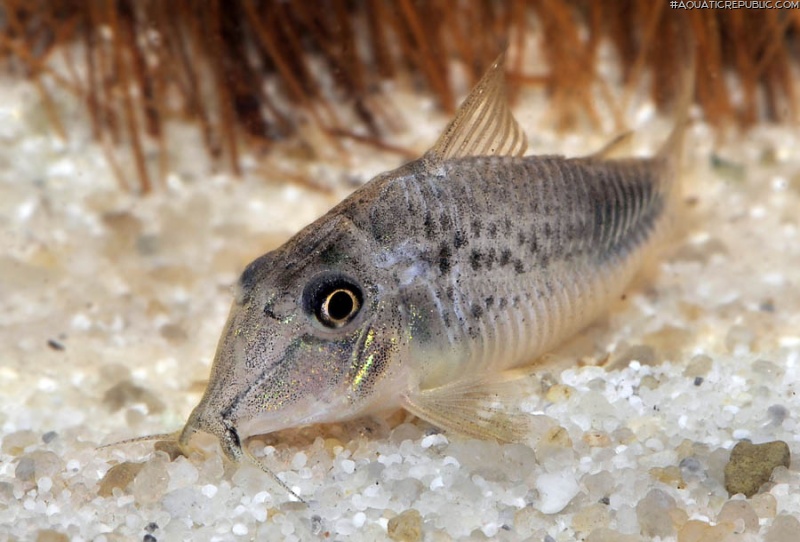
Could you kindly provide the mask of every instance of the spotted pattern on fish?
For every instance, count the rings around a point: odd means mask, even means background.
[[[586,325],[578,313],[592,308],[574,303],[574,296],[583,292],[574,284],[605,280],[609,274],[630,275],[626,261],[653,237],[663,218],[669,192],[662,188],[666,165],[658,160],[603,161],[546,156],[542,157],[467,157],[449,162],[433,174],[425,174],[424,163],[412,163],[374,188],[376,196],[367,208],[346,201],[335,210],[391,253],[396,245],[407,253],[409,249],[400,242],[410,237],[419,239],[414,246],[415,256],[406,256],[406,265],[396,263],[400,258],[387,256],[397,287],[409,284],[409,268],[415,269],[412,283],[425,285],[436,317],[429,325],[443,328],[441,332],[427,334],[431,341],[446,335],[450,348],[462,348],[462,360],[453,366],[452,374],[463,373],[470,363],[483,368],[490,362],[481,358],[481,352],[496,348],[495,342],[510,340],[510,326],[529,327],[531,341],[522,340],[513,360],[502,360],[507,365],[517,364],[551,346],[563,325],[546,325],[538,329],[532,323],[558,319]],[[418,213],[398,221],[392,205],[400,199]],[[435,255],[429,265],[418,266],[416,261],[428,259]],[[519,299],[533,296],[533,304],[521,304]],[[480,301],[497,296],[498,303],[485,304]],[[480,343],[464,350],[475,339]]]

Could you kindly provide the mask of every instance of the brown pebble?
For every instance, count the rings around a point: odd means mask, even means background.
[[[156,414],[162,412],[165,408],[164,403],[154,394],[148,390],[131,382],[126,380],[115,385],[106,391],[103,398],[103,402],[113,413],[130,404],[144,403],[151,414]]]
[[[655,467],[650,469],[649,474],[655,479],[663,483],[676,488],[677,489],[686,489],[686,484],[682,476],[680,468],[676,466],[669,466],[667,467]]]
[[[731,452],[729,460],[724,469],[726,489],[731,496],[740,493],[748,497],[755,495],[763,484],[769,481],[774,469],[780,466],[789,467],[790,461],[790,453],[788,445],[782,441],[775,441],[757,445],[752,444],[749,440],[743,440],[736,445]]]
[[[555,384],[548,389],[545,395],[546,400],[552,403],[559,403],[567,401],[571,398],[574,393],[574,389],[570,386],[559,384]]]
[[[169,456],[169,461],[175,461],[178,457],[185,456],[185,455],[179,444],[176,440],[160,440],[155,443],[154,448],[155,451],[161,451],[165,453]]]
[[[102,497],[108,497],[112,496],[114,488],[119,488],[125,490],[135,478],[144,466],[144,463],[140,463],[124,462],[111,468],[100,481],[98,491],[98,495]]]
[[[689,378],[706,377],[712,368],[713,360],[708,356],[703,354],[694,356],[686,367],[683,372],[684,376]]]
[[[390,539],[399,542],[419,542],[422,538],[422,519],[420,513],[414,509],[409,509],[394,517],[388,521],[387,531]]]
[[[183,343],[188,339],[188,335],[185,329],[179,325],[170,323],[162,326],[159,330],[160,333],[163,338],[174,344],[179,344]]]
[[[67,542],[71,539],[65,534],[51,529],[42,529],[37,532],[36,538],[36,542]]]
[[[678,533],[678,542],[724,542],[729,540],[733,532],[733,525],[726,523],[713,526],[703,521],[695,520],[688,520],[681,528]]]

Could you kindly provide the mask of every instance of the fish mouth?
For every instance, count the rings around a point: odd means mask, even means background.
[[[191,414],[180,435],[179,442],[182,449],[186,449],[191,438],[197,432],[204,432],[216,437],[224,454],[234,462],[239,462],[244,456],[243,442],[252,437],[286,429],[326,421],[333,406],[327,397],[307,396],[281,408],[267,409],[246,416],[239,410],[247,408],[249,394],[256,393],[269,379],[275,379],[281,382],[289,382],[284,378],[276,379],[276,370],[265,370],[252,384],[235,396],[229,399],[226,405],[219,404],[213,391],[205,396]]]
[[[198,432],[204,432],[216,437],[225,456],[234,462],[239,462],[244,454],[239,435],[232,422],[222,417],[210,418],[202,403],[195,408],[180,434],[178,441],[180,448],[185,452],[188,448],[191,437]]]
[[[242,444],[236,429],[225,420],[223,422],[226,427],[225,436],[220,439],[220,444],[225,455],[238,462],[242,457],[244,452],[243,451]]]

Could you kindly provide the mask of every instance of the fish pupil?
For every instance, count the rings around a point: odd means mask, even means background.
[[[353,292],[343,289],[337,289],[328,295],[324,302],[322,309],[322,313],[323,319],[327,319],[335,323],[345,322],[357,309],[357,305],[358,301]]]

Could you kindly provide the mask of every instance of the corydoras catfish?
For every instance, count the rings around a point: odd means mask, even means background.
[[[526,138],[508,107],[501,55],[475,87],[435,145],[419,159],[376,177],[277,249],[253,261],[242,273],[231,312],[218,346],[207,390],[179,436],[183,446],[197,430],[217,436],[227,457],[239,461],[246,438],[302,425],[341,421],[381,410],[403,408],[439,427],[475,436],[514,440],[520,436],[520,425],[484,406],[497,395],[494,376],[529,363],[594,320],[625,288],[648,252],[668,228],[678,197],[677,158],[685,123],[683,117],[659,153],[648,159],[608,159],[603,152],[585,157],[525,156]]]

